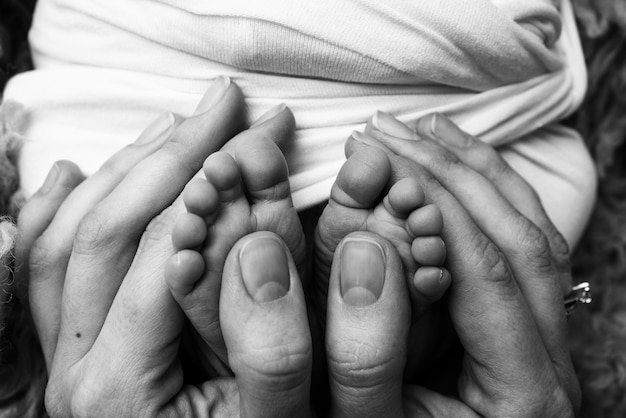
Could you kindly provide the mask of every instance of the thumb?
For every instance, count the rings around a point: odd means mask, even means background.
[[[385,417],[403,416],[402,407],[402,374],[406,359],[406,344],[410,320],[410,309],[409,298],[401,262],[395,248],[387,241],[373,234],[359,232],[348,235],[341,243],[334,257],[329,287],[326,332],[326,345],[334,416]]]
[[[220,304],[220,320],[227,349],[229,363],[234,373],[240,394],[241,416],[253,416],[281,417],[286,416],[308,417],[312,348],[304,296],[295,264],[286,246],[278,236],[269,232],[256,232],[243,238],[233,247],[226,261],[222,282]]]

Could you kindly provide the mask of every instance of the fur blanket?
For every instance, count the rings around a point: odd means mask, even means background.
[[[597,207],[584,238],[573,256],[575,281],[592,282],[594,301],[588,308],[580,309],[570,320],[570,334],[575,365],[583,387],[583,417],[626,417],[626,2],[619,0],[573,0],[589,69],[589,93],[582,107],[569,121],[585,138],[595,160],[600,179]],[[43,415],[42,396],[45,379],[45,369],[25,310],[27,302],[18,296],[9,270],[0,268],[0,417]],[[35,0],[0,0],[0,89],[11,75],[31,67],[26,37]],[[15,215],[17,182],[15,163],[18,140],[3,133],[7,128],[0,127],[0,215]],[[1,222],[0,227],[0,255],[4,265],[11,265],[10,252],[14,230],[10,222]]]

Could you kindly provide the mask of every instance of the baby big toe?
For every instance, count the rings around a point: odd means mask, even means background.
[[[274,142],[264,138],[247,138],[237,144],[234,153],[236,160],[239,165],[246,193],[251,203],[277,201],[291,199],[291,193],[289,185],[289,175],[286,160],[281,150]]]
[[[388,158],[383,151],[373,148],[368,148],[351,155],[341,168],[331,192],[331,199],[338,204],[349,208],[366,209],[373,208],[378,202],[388,182],[391,175],[391,167]]]
[[[172,243],[175,251],[178,251],[186,249],[193,249],[200,246],[205,240],[207,236],[207,226],[203,218],[193,213],[184,213],[179,218],[175,224],[172,231]]]
[[[418,209],[424,204],[425,197],[422,187],[416,179],[412,178],[405,178],[400,180],[392,186],[387,195],[384,199],[383,203],[388,212],[394,216],[403,219],[407,218],[409,214]]]

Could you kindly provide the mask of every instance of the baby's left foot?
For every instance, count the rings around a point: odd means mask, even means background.
[[[292,204],[286,161],[279,147],[267,138],[244,138],[228,151],[217,152],[208,157],[203,167],[206,180],[197,178],[190,182],[183,193],[183,199],[188,211],[175,225],[172,234],[173,247],[177,253],[168,261],[165,275],[172,294],[183,309],[198,332],[204,336],[216,336],[207,342],[214,350],[218,344],[223,349],[218,317],[219,297],[223,267],[227,256],[234,244],[243,237],[255,231],[270,231],[275,233],[285,242],[298,266],[303,262],[305,254],[305,240],[297,213]],[[258,291],[277,291],[270,289],[259,289]]]

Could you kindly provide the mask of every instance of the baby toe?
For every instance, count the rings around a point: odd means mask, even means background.
[[[441,266],[445,262],[446,256],[446,247],[442,238],[438,236],[427,236],[425,237],[418,237],[413,240],[411,247],[411,252],[416,262],[422,266]]]
[[[198,178],[194,178],[188,183],[183,192],[183,200],[188,212],[203,218],[207,218],[216,212],[219,207],[219,195],[214,185],[204,179]]]
[[[413,279],[414,290],[419,294],[420,304],[436,302],[441,299],[451,284],[451,276],[447,269],[438,267],[421,267],[416,272]]]
[[[166,262],[164,272],[164,276],[167,284],[172,294],[179,304],[182,304],[185,298],[192,290],[204,273],[205,265],[202,255],[198,252],[190,250],[182,250],[171,256]]]
[[[197,215],[190,213],[183,213],[175,224],[172,231],[172,243],[175,251],[178,251],[186,249],[192,249],[198,247],[203,243],[207,236],[207,226],[203,218]]]

